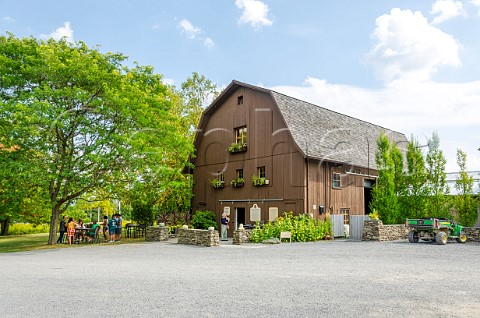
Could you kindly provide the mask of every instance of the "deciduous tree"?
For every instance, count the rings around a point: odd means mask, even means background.
[[[2,121],[15,124],[10,133],[16,136],[20,147],[29,151],[29,159],[37,169],[32,169],[35,178],[43,181],[43,187],[48,191],[51,213],[49,244],[55,244],[58,218],[78,197],[99,187],[112,191],[133,183],[148,174],[166,175],[184,168],[185,160],[193,151],[191,140],[184,135],[183,124],[175,112],[171,97],[174,93],[162,83],[162,76],[154,73],[152,68],[137,65],[132,68],[124,66],[125,56],[117,53],[100,53],[98,49],[93,49],[81,42],[71,43],[61,40],[40,41],[34,38],[18,39],[10,35],[0,37],[0,104]]]

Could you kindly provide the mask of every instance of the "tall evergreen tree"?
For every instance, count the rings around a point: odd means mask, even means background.
[[[451,216],[449,211],[448,202],[449,201],[447,196],[449,192],[446,181],[446,169],[445,171],[446,160],[443,153],[440,149],[440,139],[437,133],[434,132],[428,142],[428,152],[426,156],[427,182],[429,196],[427,202],[427,213],[432,216],[437,217],[445,217],[450,218]]]
[[[474,182],[473,177],[468,174],[466,166],[467,159],[467,155],[463,150],[457,149],[457,163],[460,170],[458,179],[455,184],[455,187],[457,191],[457,195],[455,198],[455,208],[458,213],[457,218],[460,223],[465,226],[471,226],[475,225],[477,218],[477,203],[473,197],[473,188]]]
[[[380,219],[386,224],[394,224],[400,221],[397,198],[395,191],[395,164],[393,158],[392,160],[390,142],[385,134],[381,134],[377,141],[377,150],[375,159],[378,171],[378,178],[373,191],[371,207],[378,211]]]
[[[409,144],[407,148],[406,158],[407,160],[407,174],[405,179],[407,187],[407,195],[405,207],[407,210],[408,217],[418,218],[427,216],[426,208],[426,204],[428,196],[428,189],[426,185],[427,176],[424,157],[421,149],[417,140],[412,136]]]

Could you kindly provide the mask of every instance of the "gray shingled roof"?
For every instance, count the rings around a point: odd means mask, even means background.
[[[269,90],[279,108],[295,142],[306,157],[340,163],[345,163],[355,166],[376,169],[375,159],[376,141],[381,133],[385,132],[391,141],[396,142],[400,148],[405,148],[407,139],[404,134],[387,129],[349,116],[338,113],[316,105]]]
[[[244,87],[270,94],[276,103],[296,144],[306,157],[326,161],[347,164],[355,166],[376,169],[375,159],[376,141],[381,133],[385,132],[392,142],[396,143],[404,153],[407,145],[407,139],[404,134],[345,115],[327,109],[268,89],[233,80],[212,103],[204,112],[199,125],[198,134],[208,119],[208,114],[212,112],[230,95],[240,87]],[[200,138],[195,138],[196,148]]]

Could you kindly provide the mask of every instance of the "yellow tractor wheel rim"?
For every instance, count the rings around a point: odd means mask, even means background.
[[[442,237],[442,242],[445,243],[447,242],[447,237],[448,236],[444,235]]]
[[[462,241],[466,241],[467,238],[465,234],[463,234],[460,236],[460,240]]]

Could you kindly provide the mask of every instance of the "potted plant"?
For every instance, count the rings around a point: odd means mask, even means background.
[[[238,187],[243,187],[244,185],[245,180],[242,178],[237,178],[232,180],[231,179],[231,183],[230,181],[231,186],[235,188]]]
[[[212,185],[215,189],[223,188],[224,186],[224,181],[218,180],[219,179],[214,179],[210,181]]]

